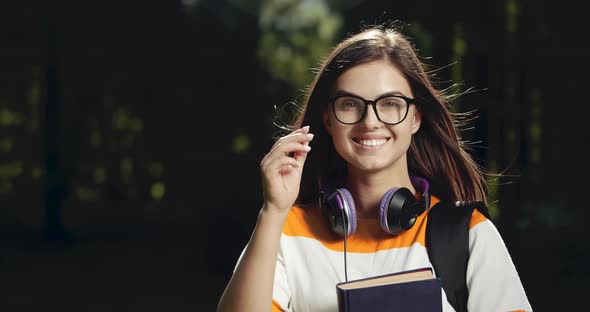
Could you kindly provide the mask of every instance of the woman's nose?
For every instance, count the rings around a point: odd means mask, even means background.
[[[382,124],[380,120],[378,118],[375,111],[373,102],[372,104],[368,104],[366,108],[367,110],[363,119],[362,121],[361,119],[361,124],[368,128],[373,128],[380,127]]]

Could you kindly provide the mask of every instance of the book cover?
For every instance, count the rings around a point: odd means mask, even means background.
[[[430,268],[419,269],[378,276],[336,284],[339,312],[376,311],[442,311],[442,307],[441,284],[440,280],[434,277]]]

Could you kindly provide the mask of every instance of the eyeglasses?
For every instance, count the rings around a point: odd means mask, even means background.
[[[414,99],[399,95],[393,95],[387,94],[372,101],[353,95],[341,95],[329,99],[329,103],[332,104],[334,115],[339,122],[349,125],[355,124],[361,121],[366,115],[368,105],[372,104],[373,109],[378,119],[382,122],[389,125],[394,125],[400,123],[407,117],[409,104],[416,103]]]

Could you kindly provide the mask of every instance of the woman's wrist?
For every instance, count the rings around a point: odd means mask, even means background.
[[[281,226],[283,225],[288,215],[290,209],[283,209],[273,206],[272,204],[264,203],[261,210],[260,211],[259,215],[259,219],[262,218],[267,219],[272,222],[276,222],[281,224]]]

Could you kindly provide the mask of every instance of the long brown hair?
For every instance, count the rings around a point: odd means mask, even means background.
[[[316,202],[320,189],[340,187],[346,182],[346,163],[336,152],[330,137],[322,124],[322,114],[328,107],[328,99],[330,90],[339,76],[347,70],[357,65],[384,59],[394,64],[402,71],[409,83],[417,102],[417,108],[422,113],[421,126],[418,132],[414,134],[407,154],[409,172],[427,179],[430,183],[431,194],[442,200],[454,201],[458,200],[479,201],[487,202],[483,172],[461,144],[453,115],[449,109],[449,95],[435,87],[432,82],[410,41],[397,30],[378,26],[374,26],[344,40],[333,50],[321,66],[308,90],[303,104],[290,125],[290,129],[296,129],[306,125],[310,125],[310,131],[315,134],[312,151],[308,156],[303,173],[301,188],[297,201],[300,206]]]

